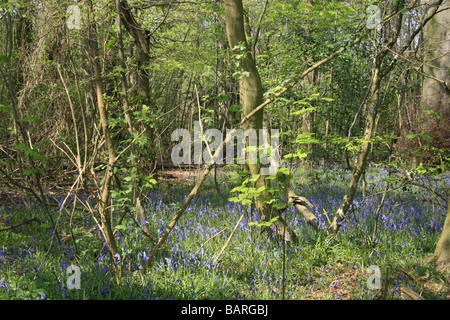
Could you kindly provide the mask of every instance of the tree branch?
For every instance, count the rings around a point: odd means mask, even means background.
[[[31,218],[33,219],[29,219],[17,224],[9,226],[5,228],[1,228],[0,231],[6,231],[11,230],[18,227],[35,221],[41,223],[41,221],[40,220],[36,218]]]

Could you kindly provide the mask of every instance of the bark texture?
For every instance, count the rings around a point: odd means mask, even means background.
[[[87,24],[88,46],[88,52],[89,62],[94,71],[94,84],[96,92],[98,112],[100,116],[100,124],[108,155],[108,164],[105,172],[103,184],[100,189],[100,194],[98,206],[98,211],[100,218],[100,229],[104,238],[107,247],[110,253],[116,269],[116,276],[117,282],[121,282],[121,270],[118,257],[118,249],[113,230],[111,218],[108,208],[108,204],[110,199],[110,193],[112,184],[113,170],[116,160],[115,152],[108,125],[108,117],[104,99],[103,85],[102,76],[99,58],[98,44],[98,40],[95,21],[93,15],[93,5],[91,0],[85,0],[85,4],[87,9]]]
[[[246,38],[242,0],[225,0],[226,31],[229,46],[233,53],[240,57],[237,62],[239,63],[239,70],[241,78],[240,83],[240,90],[241,102],[243,105],[243,115],[244,119],[263,103],[263,93],[261,81],[251,49]],[[276,233],[286,241],[296,241],[297,237],[293,231],[275,209],[263,200],[268,197],[267,191],[264,191],[259,199],[255,199],[255,206],[262,221],[270,221],[273,217],[280,216],[273,225],[276,229]],[[253,114],[245,123],[243,129],[254,129],[258,133],[263,127],[263,108]],[[262,174],[253,186],[257,189],[264,186],[269,188],[269,182]],[[259,164],[249,164],[249,169],[252,174],[260,174],[261,165]]]
[[[436,265],[437,270],[442,271],[450,271],[450,201],[450,196],[447,201],[447,211],[443,229],[439,240],[436,246],[435,253],[431,256],[430,261]]]
[[[424,76],[422,87],[422,98],[419,118],[426,116],[427,121],[419,125],[419,132],[424,132],[433,138],[432,146],[439,148],[450,148],[450,129],[449,125],[450,117],[450,93],[449,89],[450,83],[450,0],[439,1],[435,0],[421,0],[424,7],[423,20],[434,13],[438,5],[438,11],[425,26],[423,32],[424,56],[423,72]],[[432,110],[439,115],[443,119],[437,119],[431,115],[423,112],[427,110]]]

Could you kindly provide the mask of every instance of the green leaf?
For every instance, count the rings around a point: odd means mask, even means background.
[[[15,147],[16,150],[21,150],[25,151],[25,153],[32,156],[33,158],[41,161],[44,162],[46,161],[46,158],[42,155],[36,151],[24,144],[20,144]]]
[[[242,190],[242,186],[238,186],[234,188],[230,191],[233,192],[238,192]]]
[[[307,99],[309,100],[313,100],[319,97],[321,95],[318,93],[313,93],[315,94],[311,94]]]
[[[306,108],[299,110],[291,112],[291,115],[299,115],[309,112],[313,111],[318,108],[314,107],[309,107],[307,108]]]
[[[259,188],[255,191],[257,194],[258,194],[265,190],[266,188],[267,187],[263,186]]]
[[[422,277],[426,275],[428,270],[428,268],[423,266],[418,267],[416,270],[414,270],[409,272],[409,274],[417,274]]]
[[[43,162],[47,161],[46,160],[46,158],[44,156],[37,152],[31,149],[30,148],[29,153],[29,154],[34,158]]]
[[[27,176],[32,174],[36,172],[37,172],[37,170],[31,169],[29,170],[27,170],[22,173],[26,176]]]
[[[436,119],[439,120],[443,119],[441,118],[443,117],[438,114],[433,110],[423,110],[423,112],[431,115]]]
[[[1,55],[0,53],[0,63],[9,63],[10,59],[10,58],[4,55]]]
[[[290,170],[287,168],[281,168],[278,170],[278,174],[283,174],[288,175],[290,174]]]
[[[29,122],[38,123],[38,118],[36,117],[28,117],[20,119],[17,121],[22,122]]]
[[[116,225],[115,227],[117,230],[122,231],[127,230],[127,227],[123,225]]]
[[[279,216],[277,216],[273,218],[269,221],[261,222],[250,222],[249,225],[253,225],[261,227],[263,226],[265,227],[269,227],[276,221],[281,217]]]
[[[132,162],[136,157],[136,155],[132,154],[128,156],[126,161],[128,162]]]
[[[433,141],[433,138],[430,136],[424,133],[421,133],[420,135],[424,140],[429,141]]]
[[[399,178],[395,176],[391,176],[386,178],[381,178],[381,181],[385,181],[387,182],[394,183],[400,180],[399,179]]]
[[[295,104],[304,105],[310,105],[310,102],[308,102],[304,100],[297,100],[299,101],[295,101],[294,104],[295,106]]]
[[[22,296],[23,292],[23,290],[19,288],[19,290],[18,288],[15,292],[15,296],[18,297]]]
[[[123,73],[126,73],[126,70],[120,66],[116,66],[116,71]]]
[[[8,106],[0,104],[0,111],[6,112],[10,112],[11,110],[11,106]]]

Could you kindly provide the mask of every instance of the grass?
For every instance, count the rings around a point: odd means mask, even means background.
[[[258,220],[256,213],[243,206],[228,201],[232,172],[218,172],[219,194],[216,190],[211,176],[202,189],[201,194],[189,207],[167,240],[165,248],[157,257],[153,273],[143,272],[153,244],[128,222],[128,228],[116,232],[124,274],[123,283],[117,284],[111,270],[110,258],[103,246],[101,236],[92,219],[86,212],[76,209],[72,224],[73,237],[71,237],[69,215],[54,213],[62,241],[50,247],[52,232],[43,209],[37,207],[33,213],[43,223],[31,223],[6,232],[0,232],[0,299],[230,299],[395,299],[401,299],[399,287],[404,284],[425,299],[449,299],[448,275],[442,275],[423,267],[423,258],[432,253],[440,235],[445,217],[445,209],[421,200],[433,196],[416,188],[400,189],[388,194],[381,210],[378,233],[372,242],[374,216],[382,195],[372,196],[372,190],[383,191],[386,170],[371,167],[366,174],[366,198],[359,192],[351,209],[352,213],[342,226],[338,239],[315,232],[292,207],[283,213],[299,238],[298,243],[285,246],[268,238],[266,234],[258,235],[259,229],[249,223]],[[327,224],[323,209],[330,213],[335,212],[346,188],[349,175],[337,167],[327,168],[316,168],[313,177],[300,170],[295,171],[294,180],[296,192],[308,198],[315,206],[313,210],[324,228]],[[189,191],[190,182],[165,187],[149,193],[146,211],[153,237],[157,238]],[[31,213],[19,206],[4,207],[0,214],[0,225],[10,225],[30,218]],[[68,277],[67,267],[74,264],[81,267],[81,289],[70,289],[67,284]],[[381,289],[368,289],[369,270],[370,265],[378,266],[381,273]],[[245,216],[218,264],[212,263],[240,217],[245,212]],[[437,190],[448,191],[449,177],[445,176],[432,184]],[[410,275],[403,270],[420,270],[418,275]],[[118,218],[120,207],[113,210],[113,217]]]

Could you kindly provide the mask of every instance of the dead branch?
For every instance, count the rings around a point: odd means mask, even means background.
[[[308,199],[298,196],[290,189],[288,191],[288,203],[293,203],[295,208],[301,213],[304,218],[315,230],[319,230],[318,224],[318,220],[316,216],[314,214],[306,205],[307,205],[312,208],[313,206]]]
[[[22,226],[22,225],[30,223],[35,221],[36,222],[42,223],[39,219],[35,218],[31,218],[33,219],[29,219],[17,224],[9,226],[5,228],[0,229],[0,233],[2,231],[6,231],[11,230],[18,227]]]

